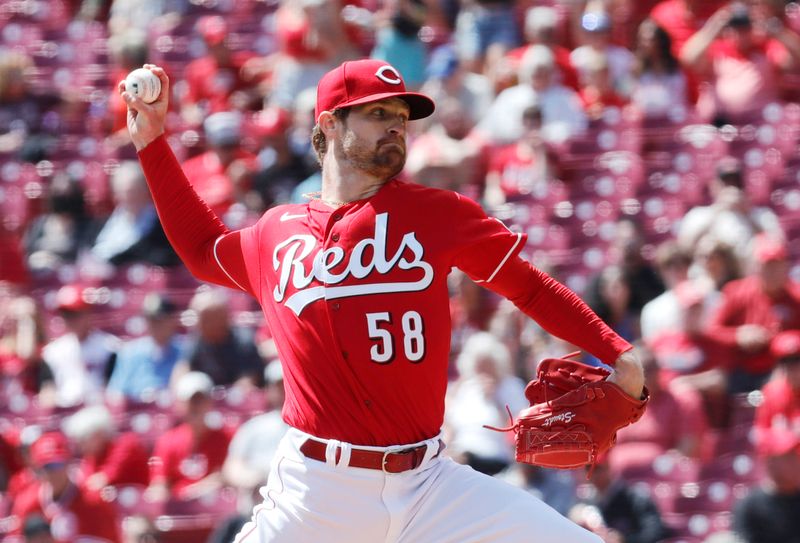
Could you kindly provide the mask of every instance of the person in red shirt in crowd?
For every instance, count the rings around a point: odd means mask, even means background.
[[[666,31],[671,39],[671,49],[674,56],[679,59],[684,45],[703,25],[713,13],[728,2],[728,0],[705,0],[701,2],[689,0],[663,0],[654,7],[650,14],[650,18]],[[693,103],[697,100],[699,81],[690,71],[687,75],[687,91],[689,100]]]
[[[559,33],[558,29],[559,19],[557,10],[550,6],[536,6],[527,10],[525,16],[524,31],[525,45],[510,50],[505,56],[511,63],[512,70],[517,71],[524,55],[531,45],[540,44],[547,46],[553,53],[559,74],[556,78],[559,83],[575,90],[579,90],[579,84],[578,75],[570,60],[570,50],[559,43]]]
[[[707,333],[707,302],[709,295],[704,288],[691,281],[684,281],[675,287],[674,292],[682,316],[678,325],[658,332],[648,339],[647,344],[651,348],[660,368],[660,380],[675,387],[689,389],[692,394],[699,393],[710,425],[715,428],[726,428],[729,422],[730,409],[726,387],[726,365],[730,358],[728,348],[718,342]]]
[[[82,484],[94,492],[110,485],[147,485],[149,477],[148,466],[148,454],[143,448],[137,435],[131,432],[117,434],[111,414],[105,406],[96,405],[81,409],[67,420],[64,427],[65,432],[72,442],[76,444],[82,459],[80,466]]]
[[[30,451],[32,464],[35,468],[39,481],[26,489],[14,502],[11,515],[18,521],[11,533],[20,534],[26,520],[33,515],[41,515],[52,527],[54,541],[61,543],[72,543],[82,538],[93,538],[98,541],[116,543],[120,542],[119,525],[116,511],[112,505],[102,500],[99,495],[77,485],[70,476],[68,470],[68,463],[72,458],[66,436],[57,432],[45,433],[33,443]]]
[[[775,359],[769,349],[772,338],[783,330],[800,329],[800,287],[790,278],[788,256],[785,243],[760,233],[754,240],[754,253],[755,272],[743,279],[732,281],[723,288],[721,302],[709,324],[708,332],[714,340],[729,348],[731,354],[728,369],[728,393],[748,392],[759,389],[769,377],[775,365]]]
[[[248,51],[233,51],[228,44],[229,27],[222,16],[205,16],[198,20],[197,30],[207,46],[208,53],[188,64],[185,71],[185,80],[187,84],[186,95],[181,98],[182,114],[187,122],[198,126],[203,118],[209,114],[234,109],[238,110],[255,109],[261,106],[262,97],[258,90],[260,72],[247,68],[256,57],[255,53]]]
[[[668,33],[672,42],[672,52],[677,58],[686,43],[703,25],[710,16],[728,2],[728,0],[705,0],[701,1],[685,0],[663,0],[656,5],[650,13],[650,18],[654,21]]]
[[[797,541],[800,530],[800,517],[797,513],[800,509],[800,435],[791,431],[772,428],[758,444],[758,449],[765,472],[760,481],[749,488],[746,496],[736,504],[733,510],[732,525],[737,536],[735,540],[751,543],[779,543]]]
[[[10,437],[0,433],[0,492],[5,492],[8,488],[8,484],[14,475],[24,468],[24,464],[17,448]]]
[[[208,416],[213,406],[211,395],[213,383],[210,377],[200,372],[190,372],[180,377],[175,386],[176,408],[183,420],[181,424],[166,432],[156,442],[151,462],[150,485],[146,494],[155,501],[164,501],[168,499],[189,500],[217,492],[222,485],[221,471],[233,433],[226,428],[210,425],[212,418]]]
[[[763,28],[755,28],[748,6],[740,3],[734,3],[717,11],[696,34],[687,41],[680,54],[681,61],[698,75],[712,84],[702,92],[698,102],[698,109],[702,115],[718,124],[746,122],[763,110],[765,105],[779,100],[779,74],[794,67],[800,59],[800,37],[784,26],[780,19],[773,18],[763,22]]]
[[[486,178],[485,200],[489,206],[499,205],[507,201],[514,201],[534,197],[538,198],[545,197],[548,192],[548,182],[554,178],[557,156],[551,150],[541,136],[542,115],[541,110],[537,105],[531,105],[522,112],[523,136],[515,143],[502,147],[492,154],[489,164],[489,171]]]
[[[772,378],[762,388],[763,400],[756,410],[755,425],[758,431],[758,435],[762,436],[772,428],[791,431],[800,437],[800,330],[787,330],[776,335],[770,343],[770,351],[777,361],[777,366]]]
[[[588,55],[583,67],[582,84],[579,94],[580,99],[587,116],[590,120],[602,120],[605,109],[613,107],[620,108],[627,104],[628,100],[615,91],[609,68],[608,57],[602,53],[595,52]]]
[[[364,14],[370,22],[364,27],[369,27],[370,36],[374,30],[370,13],[358,8],[358,2],[342,2],[335,0],[282,0],[275,14],[275,34],[278,44],[279,51],[267,60],[273,69],[271,80],[270,104],[289,109],[295,97],[305,89],[315,87],[317,81],[326,71],[340,62],[355,55],[361,32],[355,24],[359,14]],[[345,20],[344,13],[349,13],[354,20],[349,23]]]
[[[42,349],[47,342],[47,338],[43,315],[41,309],[33,299],[27,296],[11,297],[8,305],[0,311],[4,315],[0,320],[0,328],[3,332],[0,342],[0,385],[4,393],[3,404],[6,405],[12,401],[20,399],[20,395],[37,396],[41,406],[51,406],[55,404],[56,391],[53,374],[42,357]]]
[[[203,197],[209,205],[219,216],[223,217],[234,203],[241,200],[248,191],[252,183],[252,176],[257,169],[257,160],[255,155],[241,148],[241,139],[243,132],[243,119],[241,113],[234,111],[221,111],[206,118],[203,124],[208,151],[183,162],[184,170],[191,173],[195,191]]]

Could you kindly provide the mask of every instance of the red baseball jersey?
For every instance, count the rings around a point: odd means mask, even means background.
[[[386,183],[374,196],[333,209],[316,199],[304,204],[279,206],[266,212],[255,226],[230,233],[194,194],[162,137],[139,153],[165,230],[189,269],[200,278],[246,291],[259,299],[282,361],[287,394],[283,412],[286,423],[314,435],[358,444],[381,446],[416,442],[436,435],[442,426],[450,339],[450,320],[446,277],[455,266],[479,282],[508,297],[550,331],[589,350],[609,363],[630,346],[600,321],[572,292],[516,256],[526,241],[523,234],[512,232],[496,219],[487,217],[478,204],[456,193],[393,180]]]
[[[164,483],[169,487],[171,495],[181,499],[187,487],[222,469],[232,435],[228,428],[216,429],[208,429],[204,435],[197,439],[189,425],[185,423],[171,429],[159,437],[155,444],[150,464],[150,483]]]

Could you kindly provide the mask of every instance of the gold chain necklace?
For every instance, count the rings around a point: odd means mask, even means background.
[[[305,198],[314,200],[318,200],[324,203],[337,207],[343,206],[348,204],[350,202],[345,202],[334,200],[326,199],[321,197],[321,191],[316,191],[312,192],[309,192],[302,195]]]

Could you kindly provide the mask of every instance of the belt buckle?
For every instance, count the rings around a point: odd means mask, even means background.
[[[387,472],[387,467],[388,455],[393,453],[394,455],[395,451],[391,449],[388,449],[384,451],[382,458],[381,465],[381,469],[383,473],[388,474],[393,473],[388,471]]]
[[[414,453],[421,446],[404,448],[391,448],[384,451],[382,460],[381,465],[381,469],[384,473],[388,474],[401,473],[399,472],[392,472],[387,470],[387,464],[389,455],[392,454],[405,455]],[[415,466],[410,469],[414,469],[419,466]]]

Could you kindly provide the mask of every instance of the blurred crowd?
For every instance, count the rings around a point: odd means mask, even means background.
[[[512,435],[487,431],[526,406],[523,390],[540,360],[574,351],[456,270],[450,277],[452,348],[445,428],[450,457],[526,489],[610,542],[796,541],[800,530],[800,157],[800,5],[782,0],[174,0],[0,0],[0,536],[9,541],[230,541],[255,502],[284,425],[279,415],[283,399],[281,363],[254,300],[195,282],[181,265],[161,229],[126,128],[125,106],[114,89],[129,71],[147,62],[163,65],[172,81],[167,137],[197,191],[231,228],[248,226],[272,205],[303,201],[322,184],[311,141],[317,79],[344,60],[368,56],[389,60],[404,76],[407,86],[435,98],[436,113],[410,128],[405,180],[458,191],[528,237],[523,255],[580,294],[617,332],[640,347],[652,400],[642,421],[619,432],[617,446],[589,471],[557,472],[514,463]]]

